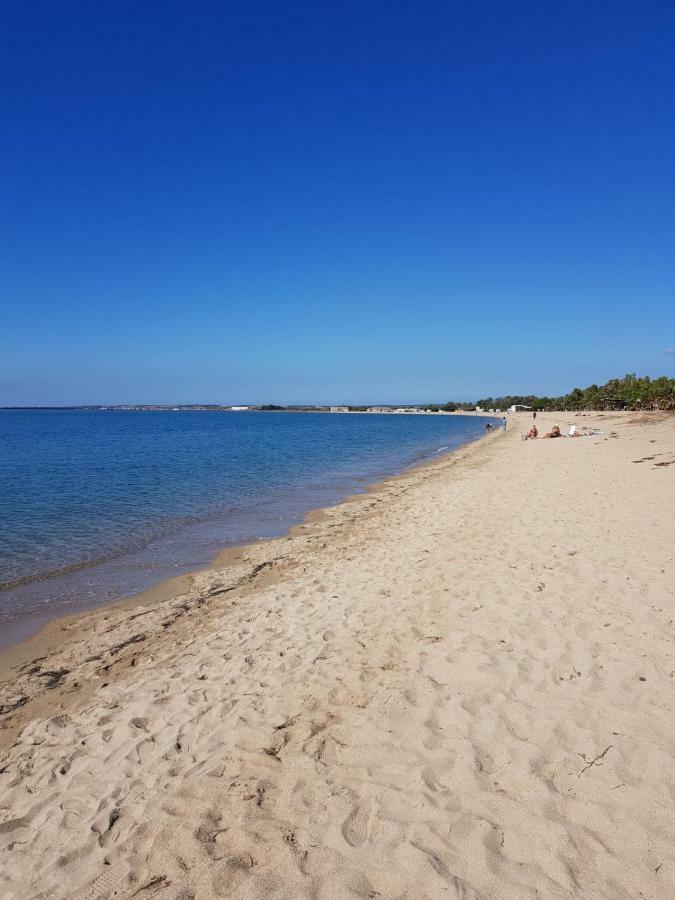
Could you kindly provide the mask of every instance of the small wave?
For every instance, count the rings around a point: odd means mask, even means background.
[[[200,523],[206,519],[195,516],[184,516],[170,520],[161,520],[147,527],[146,532],[136,535],[135,539],[126,544],[111,547],[107,553],[103,553],[97,556],[79,560],[45,571],[20,576],[0,582],[0,593],[31,584],[40,583],[88,569],[94,568],[110,561],[123,558],[143,550],[157,540],[170,538],[174,533],[187,526]]]
[[[25,575],[10,581],[0,582],[0,592],[10,590],[25,585],[33,583],[47,581],[48,579],[72,573],[83,569],[92,567],[112,557],[102,557],[97,559],[65,565],[49,571],[32,575]]]
[[[449,449],[449,447],[447,446],[443,446],[436,451],[436,453],[440,453]]]

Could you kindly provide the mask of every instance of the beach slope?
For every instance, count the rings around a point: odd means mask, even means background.
[[[658,415],[608,414],[579,418],[539,416],[540,431],[574,422],[602,430],[596,437],[522,442],[530,421],[512,419],[507,430],[317,515],[283,538],[226,552],[214,567],[133,601],[51,625],[38,637],[5,653],[0,688],[0,895],[4,898],[205,900],[209,898],[553,898],[669,898],[675,896],[673,587],[675,542],[675,419]]]

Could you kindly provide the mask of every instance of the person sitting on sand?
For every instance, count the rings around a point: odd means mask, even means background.
[[[552,429],[543,436],[543,438],[557,438],[562,436],[559,425],[554,425]]]
[[[538,431],[536,425],[533,425],[525,436],[525,440],[538,438]]]

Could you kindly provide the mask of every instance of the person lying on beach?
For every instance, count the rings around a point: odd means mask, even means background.
[[[586,436],[590,437],[604,433],[595,429],[589,430],[585,425],[583,430],[579,431],[576,426],[572,426],[568,435],[566,436],[576,438]]]
[[[533,425],[528,432],[525,437],[525,440],[538,438],[538,431],[536,427],[536,425]]]
[[[559,425],[554,425],[552,429],[543,436],[543,438],[553,438],[562,437]]]

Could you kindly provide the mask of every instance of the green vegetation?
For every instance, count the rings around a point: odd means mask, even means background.
[[[664,376],[654,379],[628,374],[621,379],[613,379],[600,386],[594,384],[582,389],[575,388],[564,396],[554,397],[531,395],[511,395],[483,398],[475,402],[463,402],[449,401],[443,404],[420,404],[413,408],[435,412],[473,411],[478,406],[485,410],[506,410],[513,405],[523,405],[538,410],[608,410],[612,409],[675,410],[675,379]],[[268,404],[257,408],[261,410],[321,410],[327,407],[284,407]],[[348,405],[347,410],[354,412],[365,412],[371,407],[364,405]]]
[[[638,377],[634,374],[626,374],[623,379],[612,379],[603,385],[592,385],[583,389],[575,388],[563,397],[538,397],[534,395],[520,396],[489,397],[478,400],[477,405],[484,409],[499,409],[504,410],[515,404],[522,404],[538,410],[595,410],[618,409],[675,410],[675,379],[662,376],[653,380],[648,377]]]

